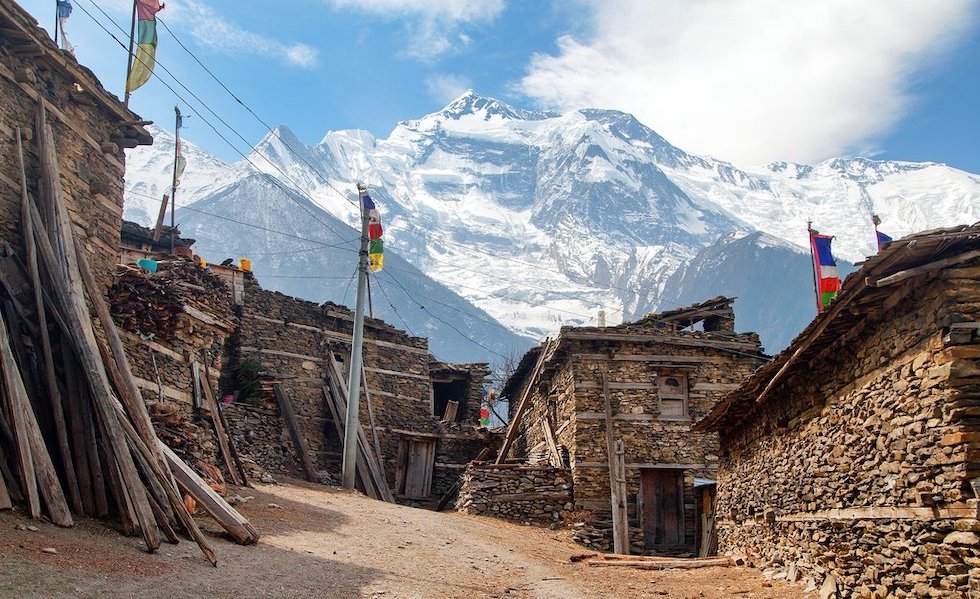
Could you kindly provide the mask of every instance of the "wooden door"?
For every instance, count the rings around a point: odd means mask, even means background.
[[[644,533],[644,543],[647,548],[678,548],[685,545],[684,499],[684,471],[677,469],[642,469],[641,474],[641,523]]]
[[[435,450],[435,441],[427,441],[408,439],[406,450],[405,481],[404,494],[409,497],[422,498],[428,497],[430,492]]]

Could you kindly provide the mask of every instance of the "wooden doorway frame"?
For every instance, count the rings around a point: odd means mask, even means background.
[[[641,530],[643,530],[644,546],[648,549],[669,551],[690,550],[691,546],[687,541],[686,536],[685,505],[684,500],[686,488],[686,470],[676,468],[651,468],[639,468],[640,475],[638,501],[638,512]],[[676,519],[671,531],[662,530],[658,531],[655,522],[651,522],[649,518],[655,518],[659,507],[659,501],[671,501]],[[647,483],[649,478],[661,475],[665,478],[672,478],[676,487],[665,498],[665,494],[651,494],[648,488],[653,482]],[[650,541],[650,536],[656,536],[658,532],[674,542],[655,543]]]

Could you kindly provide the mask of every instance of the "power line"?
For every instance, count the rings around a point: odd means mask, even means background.
[[[386,301],[396,315],[405,327],[408,332],[413,336],[415,336],[415,334],[410,327],[405,319],[402,317],[384,289],[379,278],[375,278],[375,282],[378,289],[380,290]]]
[[[454,325],[440,318],[427,309],[424,304],[415,299],[409,291],[388,271],[387,276],[398,285],[409,299],[418,305],[420,310],[427,313],[431,317],[456,331],[459,335],[468,341],[505,360],[509,359],[508,358],[467,335],[461,331]],[[503,328],[509,332],[513,332],[498,323],[491,323]],[[465,315],[470,315],[463,311],[456,309],[459,312]]]
[[[293,150],[281,137],[273,127],[263,119],[236,94],[195,55],[176,35],[163,20],[157,17],[157,21],[161,23],[171,36],[184,51],[193,58],[196,63],[223,89],[239,104],[244,108],[273,135],[282,143],[287,150],[303,162],[329,187],[344,199],[356,207],[358,205],[335,187],[312,165],[301,155]]]
[[[286,143],[275,129],[263,119],[235,93],[183,43],[163,19],[157,17],[157,21],[160,22],[181,48],[223,89],[239,104],[244,108],[275,137],[280,141],[287,150],[302,162],[324,183],[346,201],[353,205],[358,205],[338,189],[325,177],[320,173],[318,169]],[[567,278],[567,274],[542,267],[538,265],[508,257],[495,255],[486,250],[464,245],[450,240],[447,244],[460,246],[496,259],[511,262]],[[184,89],[196,99],[214,116],[245,143],[250,143],[215,112],[191,90],[177,79],[167,67],[158,61],[157,63]],[[638,296],[643,295],[638,291],[613,285],[594,282],[589,282],[591,286],[621,291]],[[285,172],[269,159],[263,155],[267,162],[288,180],[298,192],[302,193],[295,181],[289,179]],[[125,34],[124,30],[93,0],[89,0],[93,5]],[[404,248],[404,252],[441,262],[446,262],[433,256],[426,256]],[[553,307],[549,309],[568,313],[580,317],[591,319],[592,317]],[[310,211],[301,205],[310,215],[336,234],[331,227],[319,219]],[[620,308],[590,301],[600,307],[617,311]],[[242,153],[232,146],[250,164],[258,170],[257,166]],[[564,294],[566,298],[581,301],[581,298],[567,296],[568,292],[557,292]],[[538,286],[525,284],[546,291],[553,292],[553,290]],[[509,281],[509,279],[488,275],[499,280]],[[487,274],[467,269],[463,269],[478,274]],[[209,126],[218,133],[216,129],[208,122]],[[441,237],[442,241],[446,242],[446,237]],[[225,138],[221,136],[224,141],[231,145]],[[315,202],[312,197],[307,196],[311,201]]]
[[[291,192],[299,193],[305,196],[315,205],[317,204],[314,199],[300,189],[300,186],[296,184],[296,182],[289,178],[287,174],[277,165],[267,158],[266,161],[281,174],[282,174],[284,178],[294,186],[294,189],[286,189],[277,178],[272,177],[272,181],[285,193],[288,198],[299,206],[319,223],[339,237],[343,237],[333,229],[330,225],[323,221],[313,212],[292,197]],[[220,122],[231,131],[245,143],[249,143],[239,132],[230,125],[205,102],[184,84],[164,65],[158,61],[157,63],[175,82],[192,96]],[[419,305],[420,309],[428,313],[430,316],[452,328],[462,336],[490,352],[506,360],[509,359],[475,340],[470,339],[461,331],[449,322],[443,320],[425,308],[425,306],[416,300],[414,298],[401,284],[398,280],[393,277],[389,271],[388,276],[399,285],[409,298],[414,302]],[[216,128],[213,123],[202,115],[198,114],[199,117],[227,144],[240,155],[241,155],[243,159],[259,172],[263,172],[258,167],[247,155],[242,152],[220,132]],[[125,49],[126,45],[124,44],[111,32],[93,15],[86,9],[80,5],[83,11],[90,18],[121,47]],[[187,104],[191,104],[183,97],[166,81],[157,74],[153,72],[153,76],[166,87],[178,98]],[[111,18],[101,7],[95,0],[88,0],[94,6],[114,25],[125,35],[125,31],[117,24]],[[475,316],[453,307],[433,299],[434,298],[429,298],[433,301],[448,308],[453,309],[463,314],[476,318]],[[492,321],[482,318],[478,318],[486,323],[492,324],[509,332],[513,331],[497,322]],[[353,204],[346,196],[330,184],[327,182],[330,187],[349,202]],[[471,272],[488,276],[505,281],[509,280],[504,278],[477,272],[471,270]],[[549,289],[525,283],[527,286],[536,287],[539,289],[546,291],[551,291]],[[320,174],[315,170],[307,161],[307,165],[314,169],[314,173]],[[434,257],[429,256],[429,258],[438,261],[442,261]],[[331,246],[340,249],[346,249],[335,245]],[[235,223],[234,219],[226,218],[226,219]],[[539,304],[535,307],[548,307]],[[582,302],[581,298],[568,298],[571,299],[577,299]],[[573,313],[571,313],[580,316],[587,317],[584,315]],[[241,102],[237,97],[232,94],[235,99]],[[406,253],[411,253],[418,255],[417,253],[409,251]],[[195,210],[186,206],[184,206],[186,209]],[[410,274],[416,274],[406,270]],[[456,268],[461,268],[457,264]],[[348,292],[349,290],[350,282],[348,285]],[[208,72],[214,77],[213,73]],[[225,89],[231,94],[230,90]],[[260,119],[260,122],[266,123]],[[471,269],[462,269],[466,271]],[[405,269],[397,269],[401,271]],[[660,319],[652,319],[657,321]],[[601,306],[603,304],[596,304]],[[180,45],[184,48],[183,44]],[[149,67],[149,66],[150,65],[143,65]],[[734,352],[736,350],[730,350]],[[351,249],[350,251],[355,251]]]
[[[307,197],[312,203],[316,204],[315,200],[300,189],[299,185],[294,181],[277,165],[267,158],[267,162],[283,176],[295,189],[286,189],[276,177],[270,177],[274,184],[282,189],[287,197],[299,206],[315,220],[339,237],[343,237],[327,223],[320,219],[315,213],[293,198],[290,192],[298,193]],[[202,106],[229,130],[250,147],[248,140],[229,124],[195,93],[185,85],[159,60],[154,63],[161,68],[172,78],[174,82],[189,93]],[[231,142],[206,118],[198,112],[198,117],[207,124],[212,131],[261,174],[262,171],[249,157]],[[153,69],[153,65],[146,65],[137,55],[136,60],[140,60],[143,65],[152,71],[152,75],[172,92],[175,96],[186,104],[192,104],[181,95]],[[124,44],[86,9],[80,5],[83,11],[121,47],[126,48]],[[101,7],[95,0],[87,0],[97,9],[126,36],[126,33]]]

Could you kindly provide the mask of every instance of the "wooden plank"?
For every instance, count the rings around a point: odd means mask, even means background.
[[[625,466],[628,469],[655,468],[668,469],[690,469],[707,470],[718,469],[718,464],[694,464],[672,463],[626,463]],[[604,469],[608,468],[608,462],[591,462],[577,461],[573,464],[575,468],[600,468]]]
[[[75,513],[82,513],[83,507],[74,465],[74,460],[70,449],[64,407],[57,381],[44,301],[36,248],[34,238],[34,229],[30,207],[31,203],[28,194],[21,130],[18,126],[15,130],[21,182],[21,219],[24,237],[26,263],[31,285],[41,349],[39,357],[46,390],[50,404],[50,411],[53,418],[60,456],[69,496]]]
[[[328,387],[323,387],[323,394],[333,419],[339,440],[343,445],[343,424],[346,420],[346,407],[343,400],[346,396],[336,381],[336,374],[332,373],[328,380]],[[382,499],[381,492],[374,483],[373,478],[362,453],[358,451],[355,456],[355,471],[357,480],[361,480],[361,486],[364,493],[373,499]]]
[[[159,446],[176,478],[178,484],[184,491],[192,496],[232,537],[238,544],[247,545],[256,543],[259,538],[259,534],[245,518],[233,508],[205,482],[165,444],[159,441]]]
[[[394,498],[388,485],[383,465],[374,453],[363,429],[363,425],[359,425],[356,433],[358,454],[362,456],[363,462],[367,470],[368,477],[365,481],[366,484],[373,484],[376,490],[377,497],[387,502],[394,503]],[[335,384],[338,395],[335,402],[338,413],[342,419],[337,422],[344,422],[346,418],[346,399],[348,391],[344,375],[334,355],[330,352],[327,364],[328,371],[332,373],[330,379]]]
[[[277,383],[273,385],[273,390],[279,406],[281,415],[286,423],[290,437],[301,466],[307,479],[312,482],[316,482],[316,472],[310,457],[306,443],[298,426],[295,415],[281,384]]]
[[[448,422],[455,422],[456,420],[459,403],[458,401],[449,401],[446,408],[445,412],[441,420]]]
[[[2,473],[0,473],[0,510],[11,510],[13,505]],[[0,454],[0,459],[2,459],[2,454]]]
[[[980,250],[972,250],[930,263],[901,271],[874,281],[866,280],[866,284],[873,287],[883,287],[893,285],[915,276],[935,271],[956,264],[980,257]]]
[[[365,367],[364,370],[370,372],[402,378],[408,378],[429,381],[431,377],[427,374],[424,375],[398,371],[369,367]]]
[[[49,286],[68,321],[72,322],[68,332],[87,379],[97,418],[106,429],[106,441],[113,446],[120,474],[135,503],[142,533],[149,551],[154,551],[160,546],[160,536],[142,484],[116,417],[112,411],[113,398],[110,383],[100,356],[78,269],[74,238],[61,195],[57,191],[60,187],[60,179],[57,174],[57,163],[50,126],[45,123],[42,108],[39,124],[43,177],[46,189],[55,191],[48,199],[53,203],[47,207],[53,221],[58,221],[64,255],[57,259],[42,227],[38,226],[35,238],[46,270],[50,275]],[[32,217],[38,225],[43,222],[32,204]]]
[[[153,232],[152,240],[155,242],[159,241],[169,201],[169,195],[164,193]]]
[[[622,440],[614,440],[611,399],[606,374],[602,372],[602,392],[606,413],[605,432],[609,465],[610,501],[613,523],[614,552],[618,554],[630,554],[630,542],[627,509],[625,470],[624,466],[625,458],[625,453]]]
[[[362,366],[361,375],[361,388],[366,400],[372,437],[376,457],[383,473],[383,469],[384,460],[376,425],[371,397],[371,393],[368,386],[368,382],[366,378],[366,374]]]
[[[636,569],[649,570],[682,569],[694,569],[706,567],[727,567],[733,565],[730,557],[718,557],[701,559],[681,558],[670,560],[657,561],[639,560],[610,560],[588,561],[590,567],[628,567]]]
[[[552,339],[546,339],[526,385],[510,423],[509,422],[503,445],[494,463],[500,464],[504,462],[510,450],[512,444],[517,435],[518,429],[523,419],[533,388],[542,369],[552,344]]]
[[[201,409],[203,404],[202,396],[199,364],[196,361],[191,363],[192,383],[192,388],[193,408],[197,410]]]
[[[201,382],[203,393],[203,408],[209,413],[219,445],[219,449],[222,457],[223,462],[230,476],[233,483],[239,486],[243,486],[243,481],[239,475],[238,471],[233,462],[229,446],[229,442],[220,413],[220,409],[215,400],[211,387],[210,381],[206,376]]]
[[[712,339],[696,339],[674,335],[654,334],[637,334],[579,331],[563,331],[562,336],[568,339],[619,341],[639,343],[645,342],[658,343],[695,347],[705,347],[742,350],[753,352],[758,352],[758,346],[752,343],[732,341],[720,341]]]
[[[550,454],[550,460],[551,465],[557,468],[562,468],[564,467],[562,455],[559,450],[554,434],[547,416],[540,419],[540,422],[545,440],[548,446]]]
[[[27,456],[31,460],[37,486],[43,499],[52,522],[58,526],[71,527],[74,523],[57,475],[46,446],[10,346],[8,332],[4,321],[0,317],[0,363],[6,396],[10,404],[10,415],[15,421],[15,429],[19,436],[24,435],[29,448]],[[25,479],[25,484],[29,487],[35,482]],[[25,444],[18,438],[19,451]]]
[[[227,445],[240,481],[243,486],[252,487],[240,456],[229,428],[228,423],[223,410],[220,405],[217,405],[212,396],[212,401],[216,406],[216,414],[220,421],[223,430],[227,438]],[[205,381],[211,381],[211,375],[209,365],[209,357],[206,350],[202,350],[204,353],[204,359]],[[206,388],[210,391],[210,385]]]
[[[723,357],[711,356],[692,356],[661,354],[638,354],[616,353],[611,357],[607,354],[593,353],[577,353],[576,357],[583,360],[608,361],[662,362],[692,365],[708,363],[723,363],[727,360]]]

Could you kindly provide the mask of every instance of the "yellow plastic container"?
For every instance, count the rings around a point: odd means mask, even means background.
[[[240,260],[240,270],[251,272],[251,260],[243,257]]]

